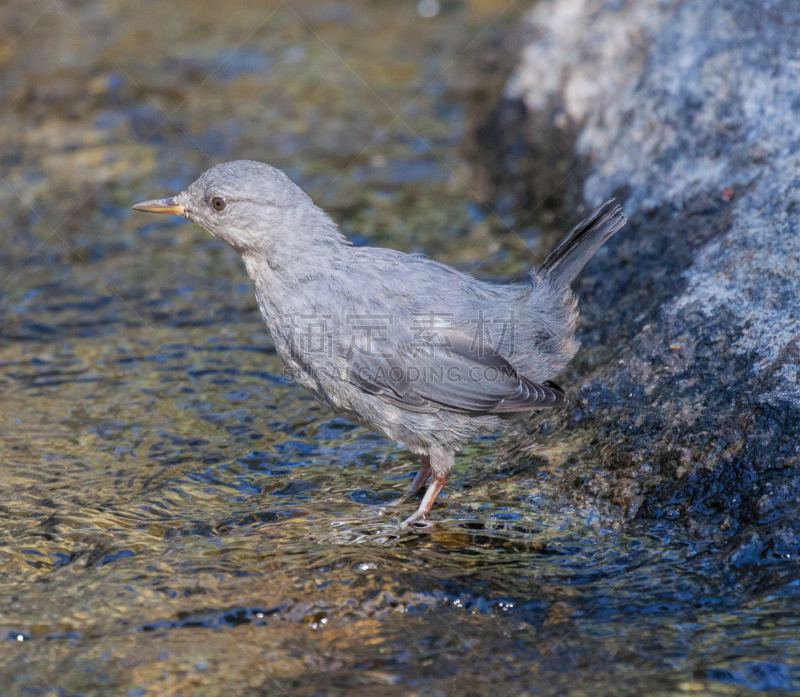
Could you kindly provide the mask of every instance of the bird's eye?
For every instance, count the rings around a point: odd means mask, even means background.
[[[216,196],[211,199],[211,204],[215,211],[219,212],[225,209],[226,205],[226,200],[222,197]]]

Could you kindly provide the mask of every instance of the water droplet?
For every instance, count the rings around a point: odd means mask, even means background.
[[[431,18],[436,16],[440,10],[440,5],[438,0],[421,0],[417,5],[417,13],[424,18]]]

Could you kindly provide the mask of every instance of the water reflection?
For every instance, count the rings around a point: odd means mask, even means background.
[[[732,587],[713,548],[693,549],[666,522],[626,525],[558,498],[546,458],[504,471],[490,439],[470,445],[435,510],[437,524],[409,531],[397,527],[404,510],[385,507],[408,486],[418,462],[377,436],[330,416],[284,376],[237,258],[219,242],[180,220],[143,221],[130,215],[129,203],[180,189],[218,158],[248,157],[278,164],[332,212],[355,242],[424,250],[444,261],[495,274],[519,275],[534,259],[540,234],[507,238],[503,221],[480,204],[459,151],[470,92],[487,76],[470,72],[469,45],[487,48],[518,16],[521,8],[492,0],[432,3],[236,2],[221,16],[218,2],[67,2],[8,4],[1,9],[0,62],[3,66],[0,143],[2,186],[0,373],[4,404],[0,412],[0,637],[7,639],[0,663],[2,694],[516,694],[660,694],[798,690],[795,585],[776,572],[754,571],[750,585]]]

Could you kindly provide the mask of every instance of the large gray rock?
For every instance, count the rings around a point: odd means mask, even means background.
[[[584,345],[573,377],[573,405],[563,413],[543,416],[510,450],[520,458],[537,442],[541,457],[559,462],[562,488],[576,501],[629,517],[681,519],[700,537],[734,537],[730,559],[736,565],[797,558],[800,535],[800,188],[800,4],[792,0],[559,0],[540,2],[528,18],[531,38],[511,79],[494,128],[502,138],[501,163],[510,168],[520,139],[525,140],[534,160],[547,154],[547,142],[571,147],[581,184],[561,200],[594,205],[614,195],[623,200],[631,224],[590,263],[578,288],[585,312]],[[559,184],[560,174],[534,181],[528,199],[542,197]]]

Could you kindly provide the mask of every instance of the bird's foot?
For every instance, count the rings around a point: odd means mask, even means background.
[[[427,512],[424,512],[418,509],[415,513],[410,516],[400,524],[399,528],[404,529],[415,523],[427,522]]]
[[[416,512],[401,524],[401,528],[405,528],[413,523],[425,521],[437,496],[449,479],[449,472],[445,474],[434,474],[433,479],[426,492]]]

